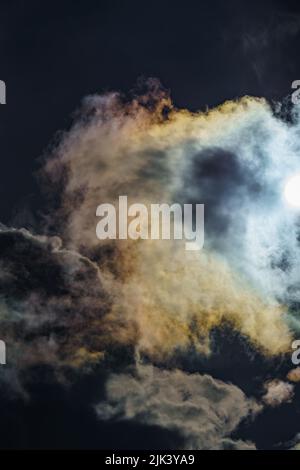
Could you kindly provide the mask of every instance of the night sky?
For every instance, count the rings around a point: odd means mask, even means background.
[[[7,85],[7,104],[0,106],[0,335],[7,343],[7,364],[0,367],[0,448],[145,449],[237,448],[290,449],[299,445],[300,387],[297,380],[285,379],[292,369],[290,343],[299,333],[299,221],[285,219],[276,192],[281,177],[298,171],[299,122],[290,107],[291,83],[300,78],[300,7],[298,1],[225,1],[207,0],[189,1],[80,1],[43,2],[33,1],[0,1],[0,77]],[[133,196],[163,198],[207,205],[207,249],[216,257],[208,268],[193,267],[188,274],[181,258],[175,260],[184,276],[168,279],[168,252],[142,253],[142,261],[133,266],[140,254],[117,244],[98,245],[94,234],[96,205],[115,198],[120,187]],[[175,391],[169,420],[159,407],[169,393],[167,383]],[[239,104],[232,110],[212,111],[212,124],[200,117],[229,100]],[[202,418],[200,393],[212,404],[215,414]],[[283,307],[288,320],[270,320],[269,310]],[[267,213],[272,226],[287,224],[279,236],[268,227],[262,235]],[[180,409],[191,399],[195,422]],[[162,319],[152,328],[150,304]],[[197,305],[207,311],[208,322],[197,317]],[[263,266],[265,243],[272,239],[273,243]],[[257,244],[249,222],[259,224]],[[198,287],[188,281],[199,278],[201,294],[193,296]],[[237,272],[245,281],[246,287],[232,280]],[[239,101],[245,96],[264,98],[264,103],[253,100]],[[173,301],[171,293],[181,289],[181,295]],[[145,135],[138,144],[130,135]],[[167,273],[163,284],[159,269]],[[163,336],[170,327],[172,338]],[[178,150],[179,162],[171,158]],[[218,319],[209,310],[220,311]],[[200,432],[206,427],[207,440]],[[173,126],[165,130],[165,120]]]

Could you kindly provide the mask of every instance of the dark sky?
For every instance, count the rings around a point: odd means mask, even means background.
[[[153,76],[159,78],[164,86],[170,90],[176,106],[196,110],[217,105],[225,100],[248,94],[275,99],[289,94],[292,81],[300,78],[299,47],[299,1],[260,1],[150,1],[63,1],[59,2],[17,1],[2,1],[0,5],[0,78],[7,83],[7,105],[0,107],[1,170],[0,175],[0,220],[6,223],[25,206],[38,208],[38,189],[33,173],[39,166],[37,159],[49,145],[57,131],[69,128],[72,113],[85,95],[110,90],[130,91],[139,76]]]

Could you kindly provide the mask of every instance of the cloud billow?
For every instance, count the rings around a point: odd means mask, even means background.
[[[107,376],[106,395],[95,407],[99,419],[134,422],[179,432],[185,441],[184,448],[255,448],[255,443],[230,437],[243,420],[252,419],[278,395],[279,404],[292,398],[290,385],[270,387],[264,399],[266,383],[275,383],[287,363],[292,341],[298,330],[299,279],[299,221],[296,213],[286,205],[282,197],[285,182],[290,175],[300,171],[300,121],[295,111],[292,122],[287,122],[262,99],[245,97],[205,112],[193,113],[175,108],[168,93],[152,78],[142,91],[134,93],[129,101],[116,92],[86,98],[71,129],[47,157],[39,177],[51,197],[39,235],[23,230],[2,227],[0,232],[1,320],[3,339],[12,344],[11,369],[23,372],[38,364],[51,365],[60,381],[72,370],[77,374],[94,373],[99,366],[104,368]],[[205,245],[201,252],[187,255],[182,242],[141,240],[98,240],[95,233],[97,206],[102,203],[117,204],[119,195],[127,195],[129,202],[152,203],[205,203]],[[204,357],[209,370],[209,359],[216,361],[212,333],[226,328],[235,332],[250,345],[243,357],[253,362],[254,350],[268,361],[279,362],[273,377],[262,377],[254,398],[236,383],[231,383],[224,372],[222,380],[201,370]],[[192,374],[185,366],[192,355],[194,359]],[[224,357],[224,370],[232,365]]]

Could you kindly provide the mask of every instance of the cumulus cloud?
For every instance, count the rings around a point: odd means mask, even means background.
[[[24,230],[16,230],[2,227],[0,231],[0,268],[1,276],[0,299],[0,320],[1,338],[7,343],[8,355],[7,368],[16,372],[38,364],[48,364],[57,369],[65,367],[77,367],[95,363],[103,359],[105,345],[104,336],[108,339],[109,334],[104,333],[105,327],[104,318],[108,311],[110,299],[105,287],[105,283],[97,266],[88,259],[76,253],[63,249],[59,237],[35,236]]]
[[[265,384],[266,393],[263,397],[263,401],[268,405],[274,407],[278,406],[282,403],[291,401],[293,397],[294,393],[294,387],[293,385],[280,380],[272,380]]]
[[[265,357],[275,359],[289,352],[293,337],[300,325],[298,316],[299,292],[298,268],[300,260],[299,239],[299,219],[282,199],[284,184],[289,176],[299,171],[300,121],[296,110],[288,123],[262,99],[245,97],[204,113],[192,113],[174,108],[168,93],[154,80],[149,80],[147,92],[136,94],[129,100],[116,93],[87,97],[72,127],[48,156],[40,174],[41,184],[47,187],[50,205],[40,235],[4,227],[0,231],[0,322],[2,338],[9,344],[10,367],[18,372],[38,364],[51,365],[60,377],[66,368],[84,372],[105,360],[110,376],[107,386],[107,401],[96,406],[100,419],[123,419],[156,425],[181,433],[188,448],[255,448],[254,443],[230,439],[230,435],[244,418],[254,416],[260,407],[236,386],[199,373],[189,374],[176,360],[179,351],[182,357],[210,358],[212,331],[229,326]],[[119,195],[128,195],[128,203],[205,203],[205,245],[201,252],[187,253],[182,241],[150,240],[98,240],[96,236],[96,207],[102,203],[117,203]],[[263,404],[274,406],[293,398],[293,386],[284,382],[272,381],[267,384]],[[128,363],[134,368],[131,372],[119,372]],[[147,360],[150,365],[136,364],[136,358]],[[114,368],[114,357],[119,366]]]
[[[230,434],[237,426],[242,418],[259,411],[259,407],[254,401],[247,399],[241,390],[237,387],[212,378],[210,375],[188,374],[178,370],[161,370],[152,366],[139,365],[136,371],[131,374],[112,375],[107,384],[107,401],[97,405],[97,412],[100,419],[135,420],[142,423],[158,425],[169,430],[177,431],[184,437],[186,449],[254,449],[254,445],[250,442],[234,441],[230,438]]]
[[[292,338],[289,328],[297,329],[298,317],[290,307],[298,300],[297,267],[299,263],[298,224],[294,213],[283,203],[282,194],[286,178],[298,170],[299,142],[299,121],[296,114],[292,125],[283,121],[264,100],[247,97],[235,102],[228,102],[205,113],[192,113],[174,108],[168,94],[153,80],[148,83],[149,92],[126,101],[117,92],[85,99],[81,116],[47,161],[42,175],[52,187],[62,187],[61,204],[53,219],[59,226],[59,231],[69,247],[83,253],[112,275],[112,285],[119,283],[120,304],[115,304],[114,313],[122,312],[123,317],[137,322],[143,331],[158,321],[157,336],[151,333],[140,341],[156,354],[160,348],[172,347],[169,330],[186,345],[195,342],[201,343],[201,349],[209,351],[208,334],[210,328],[227,320],[267,354],[276,354],[288,351]],[[119,195],[128,195],[129,202],[153,203],[158,202],[205,203],[205,250],[192,259],[171,243],[100,241],[95,237],[96,207],[103,202],[117,203]],[[150,346],[151,336],[155,342]]]
[[[292,382],[299,382],[300,380],[300,366],[289,371],[287,375],[287,379],[291,381]]]

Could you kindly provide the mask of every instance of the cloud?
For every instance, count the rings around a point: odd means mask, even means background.
[[[294,386],[288,383],[275,379],[265,384],[266,393],[263,397],[263,401],[268,405],[274,407],[278,406],[282,403],[291,401],[293,397],[294,393]]]
[[[61,202],[58,210],[50,218],[68,247],[89,257],[111,278],[112,286],[119,294],[111,314],[136,323],[141,335],[139,345],[144,345],[147,352],[164,355],[169,347],[171,352],[179,337],[179,348],[199,343],[200,349],[209,351],[208,332],[213,327],[227,320],[266,354],[274,355],[288,351],[292,340],[291,328],[297,330],[299,322],[290,307],[298,299],[297,268],[299,260],[298,229],[296,217],[281,199],[286,178],[298,170],[299,139],[299,121],[296,115],[293,125],[284,122],[263,99],[245,97],[235,102],[228,102],[205,113],[192,113],[174,108],[169,96],[153,79],[148,84],[149,91],[128,101],[116,93],[90,97],[84,101],[82,111],[73,127],[47,160],[43,174],[51,188],[62,187]],[[99,241],[95,234],[97,206],[104,202],[117,203],[119,195],[128,195],[129,202],[153,203],[157,202],[204,203],[206,207],[204,251],[192,259],[183,254],[179,243],[151,242]]]
[[[251,442],[234,440],[230,437],[244,418],[254,417],[260,406],[236,386],[200,373],[204,356],[209,369],[213,332],[227,328],[237,333],[251,362],[255,351],[267,360],[285,360],[294,336],[300,328],[298,309],[300,298],[298,271],[300,259],[298,217],[281,199],[286,178],[299,171],[299,143],[300,121],[296,110],[287,124],[263,99],[245,97],[201,114],[175,109],[168,94],[154,79],[145,83],[149,91],[134,95],[130,101],[116,92],[85,99],[72,128],[47,157],[39,179],[49,193],[49,206],[39,235],[20,229],[0,227],[0,323],[2,339],[8,343],[8,378],[16,390],[23,387],[18,381],[32,367],[43,365],[53,368],[58,380],[64,380],[71,370],[79,374],[92,371],[101,364],[110,378],[107,383],[107,401],[99,403],[96,409],[100,419],[131,420],[180,432],[188,448],[255,448]],[[109,240],[99,241],[96,236],[96,207],[102,203],[117,203],[119,195],[127,195],[130,203],[205,203],[205,247],[201,252],[187,253],[182,241]],[[275,380],[267,383],[263,406],[274,406],[293,398],[293,385]],[[183,369],[192,355],[194,361],[192,374]],[[260,375],[251,378],[256,384],[262,380]],[[224,368],[231,366],[230,361],[224,358]]]
[[[137,370],[127,374],[112,375],[107,384],[107,402],[99,403],[96,408],[99,418],[103,420],[111,419],[120,420],[135,420],[141,423],[156,425],[169,430],[177,431],[184,437],[186,449],[256,449],[252,442],[234,441],[230,438],[230,434],[237,426],[242,419],[259,411],[259,406],[252,400],[247,399],[241,390],[237,387],[214,379],[209,375],[189,374],[179,370],[161,370],[152,366],[138,365]]]
[[[83,368],[103,360],[105,346],[104,335],[108,341],[109,334],[105,333],[105,323],[103,319],[109,310],[110,300],[98,267],[86,258],[76,253],[63,249],[61,240],[57,237],[35,236],[23,229],[17,230],[2,227],[0,231],[0,270],[1,276],[0,299],[0,319],[1,339],[7,343],[7,364],[5,368],[11,371],[7,374],[17,373],[39,364],[48,364],[59,372],[66,368]]]
[[[289,371],[287,375],[287,379],[291,381],[292,382],[299,382],[300,380],[300,366]]]

